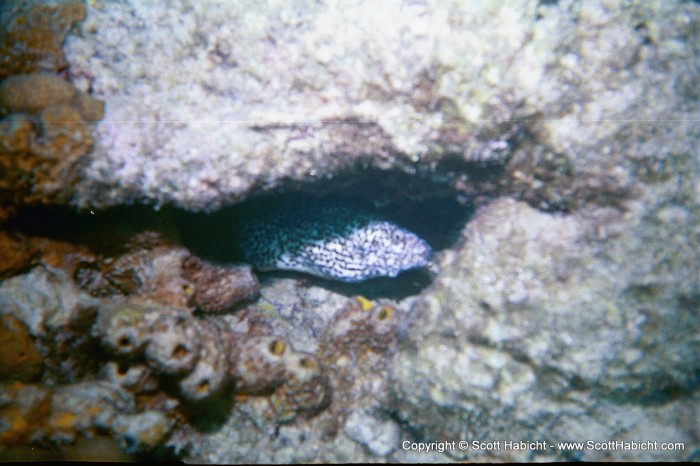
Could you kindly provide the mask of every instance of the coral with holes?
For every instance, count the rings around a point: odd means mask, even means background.
[[[74,273],[76,284],[94,297],[126,296],[135,303],[167,305],[178,308],[195,308],[207,312],[219,312],[228,311],[241,302],[256,298],[260,286],[249,265],[219,265],[200,259],[181,246],[174,245],[161,234],[149,230],[132,236],[127,242],[126,251],[119,255],[96,258],[78,263]]]
[[[227,462],[289,463],[317,461],[338,462],[353,460],[386,458],[400,447],[400,426],[388,415],[387,404],[391,392],[390,371],[392,358],[397,348],[397,335],[405,321],[405,311],[389,300],[372,301],[360,296],[339,299],[324,325],[322,334],[313,338],[316,349],[316,359],[303,355],[295,364],[286,364],[297,373],[285,382],[279,382],[269,401],[253,396],[237,397],[234,409],[221,427],[210,432],[190,433],[189,441],[196,446],[184,459],[195,462]],[[257,362],[265,371],[251,372],[254,362],[249,362],[245,382],[249,388],[248,393],[263,390],[268,383],[260,383],[260,377],[269,373],[268,381],[283,379],[282,363],[285,351],[280,338],[255,337],[248,344],[261,348],[248,354],[265,354],[264,362]],[[323,378],[327,379],[332,398],[322,405],[312,404],[313,410],[300,411],[293,422],[279,423],[287,419],[283,412],[292,412],[289,402],[310,406],[308,402],[319,398],[321,385],[314,383],[302,383],[315,377],[314,365],[321,366]],[[294,312],[318,316],[311,305],[299,309]],[[320,292],[312,288],[302,291],[308,298]]]
[[[163,246],[160,241],[141,241],[142,248],[111,261],[119,271],[132,270],[138,286],[126,293],[116,286],[107,293],[88,293],[74,283],[77,270],[97,261],[96,257],[70,250],[51,266],[40,257],[41,265],[28,274],[11,277],[0,284],[0,307],[3,311],[3,342],[13,345],[3,355],[3,371],[14,378],[37,381],[39,374],[41,386],[18,385],[9,398],[3,421],[8,427],[2,434],[8,446],[43,440],[55,442],[72,441],[79,435],[92,435],[96,429],[106,430],[125,442],[126,451],[140,451],[161,444],[173,426],[187,430],[192,404],[217,398],[228,387],[240,395],[269,398],[271,416],[279,422],[290,422],[298,416],[311,416],[329,404],[330,385],[314,355],[297,351],[284,338],[253,333],[233,332],[223,320],[193,317],[189,301],[194,294],[186,290],[205,289],[211,279],[213,290],[223,289],[223,298],[212,292],[203,293],[203,302],[230,303],[226,275],[182,249]],[[97,406],[89,404],[73,408],[76,403],[71,394],[78,390],[104,391],[108,385],[111,391],[95,403],[105,402],[115,418],[104,422]],[[174,288],[152,291],[180,274],[184,259],[192,282],[184,287],[177,281]],[[41,405],[25,405],[26,396],[64,410],[50,416],[51,421],[38,420],[46,414]],[[113,407],[104,399],[122,394],[134,400]],[[45,354],[46,370],[42,373],[38,350]],[[23,372],[13,372],[21,358]],[[115,274],[109,278],[114,282],[123,274]],[[175,273],[166,276],[164,270]],[[176,390],[170,388],[174,381]]]
[[[108,351],[126,362],[142,356],[144,360],[135,367],[110,373],[116,381],[132,388],[140,378],[151,374],[176,377],[180,394],[186,399],[201,400],[218,393],[228,381],[228,361],[225,356],[226,350],[219,329],[215,326],[194,318],[185,311],[162,312],[159,308],[147,309],[132,305],[121,304],[112,309],[101,309],[92,331]]]
[[[57,430],[41,422],[14,428],[21,421],[8,417],[7,445],[44,440],[71,441],[78,435],[92,435],[95,429],[106,429],[127,442],[127,452],[162,443],[165,433],[162,426],[182,425],[185,414],[177,409],[181,403],[164,389],[168,380],[178,379],[178,395],[190,403],[210,398],[235,379],[229,357],[235,354],[245,359],[246,350],[234,351],[245,337],[232,338],[220,322],[198,319],[191,316],[194,309],[213,311],[228,310],[240,301],[254,297],[258,290],[257,280],[248,266],[218,266],[199,259],[181,247],[175,247],[161,235],[148,231],[128,236],[115,250],[124,252],[113,257],[91,252],[88,248],[61,241],[6,233],[8,246],[21,245],[27,251],[7,273],[15,273],[35,262],[39,265],[26,274],[13,276],[0,283],[0,336],[6,348],[0,363],[3,378],[40,382],[38,386],[18,386],[17,403],[38,390],[56,406],[73,403],[72,399],[55,401],[54,390],[45,388],[56,386],[56,394],[76,389],[75,381],[100,379],[136,398],[132,407],[119,405],[114,410],[124,415],[107,426],[90,418],[75,420],[73,411],[59,417],[65,427]],[[36,409],[9,404],[9,410],[24,419],[31,419]],[[275,347],[280,358],[292,358],[297,354],[280,340]],[[303,401],[280,404],[299,407],[298,411],[312,409]],[[116,357],[107,362],[100,346]],[[277,381],[266,381],[265,389],[274,390]],[[272,351],[252,345],[250,350]],[[98,244],[102,233],[96,230]],[[302,374],[295,380],[306,380]]]
[[[283,339],[272,336],[239,336],[240,341],[232,349],[232,376],[238,393],[257,394],[272,392],[271,401],[274,415],[278,422],[290,422],[298,415],[311,416],[327,406],[331,395],[329,382],[314,355],[296,351]]]
[[[133,387],[147,373],[175,378],[180,396],[189,401],[203,401],[218,394],[231,383],[237,393],[256,394],[273,393],[273,404],[280,420],[292,420],[298,412],[309,414],[325,406],[329,396],[327,382],[313,355],[297,352],[281,338],[269,336],[254,336],[232,332],[217,321],[198,319],[183,311],[165,311],[161,308],[144,308],[126,304],[121,304],[111,309],[101,309],[93,331],[106,349],[127,365],[136,358],[143,357],[143,362],[120,372],[111,371],[113,378]]]

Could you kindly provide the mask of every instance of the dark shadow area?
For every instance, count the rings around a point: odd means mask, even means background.
[[[137,233],[148,230],[159,232],[173,241],[177,241],[177,233],[169,211],[165,209],[159,212],[148,206],[125,206],[99,211],[88,211],[80,213],[65,207],[32,207],[26,208],[6,224],[4,229],[18,231],[28,235],[48,238],[68,242],[85,247],[94,253],[108,257],[117,256],[127,251],[129,241]]]
[[[277,278],[289,278],[301,280],[304,286],[319,286],[331,290],[336,293],[349,297],[360,295],[372,300],[383,298],[399,300],[419,293],[432,282],[432,275],[427,269],[413,269],[405,272],[394,278],[376,278],[357,283],[346,283],[323,279],[308,275],[290,271],[261,272],[257,273],[263,286],[268,279]]]

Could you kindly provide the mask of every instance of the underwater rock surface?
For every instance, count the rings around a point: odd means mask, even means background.
[[[40,72],[57,72],[66,68],[67,63],[62,50],[62,44],[68,32],[74,24],[83,19],[86,13],[86,5],[80,0],[22,0],[13,2],[4,2],[0,11],[0,72],[0,79],[13,75]]]
[[[426,170],[453,154],[466,161],[502,161],[514,150],[511,140],[524,130],[519,119],[539,114],[576,122],[607,110],[611,117],[627,110],[642,89],[635,75],[624,70],[640,49],[641,40],[633,29],[598,27],[598,34],[588,39],[592,49],[612,35],[625,51],[606,49],[598,56],[580,56],[580,63],[572,63],[575,50],[565,56],[561,44],[576,40],[575,18],[588,13],[594,21],[603,21],[603,11],[580,12],[568,3],[556,9],[538,6],[539,2],[508,2],[502,5],[412,2],[358,2],[347,8],[299,3],[264,6],[254,2],[192,2],[184,0],[165,6],[145,5],[129,2],[96,2],[81,25],[81,34],[69,37],[65,47],[74,84],[107,102],[107,116],[97,131],[97,145],[73,202],[82,207],[102,207],[137,200],[172,204],[194,210],[212,210],[247,197],[251,191],[276,188],[289,180],[315,180],[360,163],[379,169]],[[572,71],[559,68],[562,61],[604,81],[612,98],[594,102],[589,89],[572,89]],[[560,136],[546,125],[539,131],[545,144],[557,145]],[[572,128],[570,124],[558,132],[587,130],[591,135],[580,140],[586,143],[608,128]],[[126,60],[122,57],[145,57],[149,60]],[[567,105],[565,100],[578,102],[580,106]]]
[[[9,88],[27,78],[66,93],[46,108],[17,101],[16,90],[3,101],[10,111],[0,123],[0,146],[10,162],[0,193],[8,201],[7,218],[28,205],[60,203],[91,210],[144,202],[204,213],[262,194],[284,197],[297,189],[309,194],[354,194],[394,211],[402,201],[423,202],[437,190],[473,200],[477,212],[455,233],[456,241],[435,249],[429,283],[398,299],[383,299],[379,285],[368,285],[378,299],[368,299],[344,287],[294,275],[254,275],[249,265],[214,262],[183,247],[167,214],[152,223],[168,232],[124,231],[110,224],[100,236],[94,223],[76,240],[23,230],[0,232],[0,309],[3,341],[12,345],[1,366],[0,447],[37,442],[60,443],[105,432],[127,451],[199,462],[646,460],[689,460],[700,456],[700,203],[699,49],[700,7],[697,2],[654,0],[455,2],[404,1],[307,4],[181,0],[167,4],[100,0],[83,5],[87,15],[65,42],[65,76],[75,89],[37,73],[56,70],[62,54],[53,52],[47,66],[8,67]],[[413,450],[415,442],[464,441],[648,441],[681,443],[684,448],[640,450],[534,448]],[[58,35],[46,43],[53,50],[83,10],[71,6],[53,27]],[[349,174],[391,186],[389,201]],[[402,185],[384,174],[399,171],[416,181]],[[45,162],[28,168],[20,163],[28,152]],[[16,35],[25,23],[1,17]]]
[[[69,30],[85,16],[85,6],[80,0],[60,0],[56,1],[24,0],[15,2],[4,2],[0,7],[0,130],[0,224],[26,206],[66,204],[71,197],[81,159],[91,149],[93,141],[89,123],[99,120],[103,115],[103,103],[85,92],[79,91],[58,72],[64,72],[67,66],[61,46]]]

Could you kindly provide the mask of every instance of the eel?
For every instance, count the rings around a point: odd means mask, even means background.
[[[349,283],[355,283],[378,277],[395,277],[401,272],[427,265],[433,252],[431,246],[416,234],[355,204],[347,202],[327,202],[315,200],[308,200],[300,203],[282,203],[272,208],[259,209],[254,215],[248,217],[240,229],[238,243],[245,260],[261,271],[283,270],[303,272],[317,277]]]

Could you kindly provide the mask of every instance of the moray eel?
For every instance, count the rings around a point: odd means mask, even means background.
[[[272,209],[263,209],[243,224],[240,231],[239,244],[244,258],[260,271],[287,270],[302,272],[326,279],[354,283],[377,277],[394,277],[403,271],[427,265],[432,253],[430,245],[414,233],[355,205],[347,203],[333,203],[308,201],[301,204],[284,204]]]

